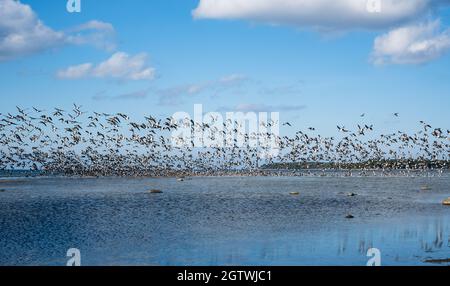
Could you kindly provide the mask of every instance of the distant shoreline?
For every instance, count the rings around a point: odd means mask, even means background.
[[[429,160],[367,160],[369,161],[355,162],[351,162],[347,163],[343,162],[299,162],[277,163],[273,163],[265,165],[261,168],[276,170],[280,169],[287,170],[311,170],[316,169],[323,170],[321,169],[344,170],[364,170],[368,171],[385,170],[418,170],[423,171],[437,169],[450,169],[450,160],[437,160],[433,161]]]

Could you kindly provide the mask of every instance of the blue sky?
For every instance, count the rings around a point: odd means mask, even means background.
[[[54,35],[59,32],[63,40],[55,36],[44,44],[37,38],[20,52],[2,47],[2,38],[11,28],[0,20],[0,113],[15,111],[15,105],[48,109],[56,106],[69,109],[73,102],[82,105],[85,110],[107,112],[125,112],[137,117],[148,114],[167,117],[177,111],[193,112],[194,103],[203,103],[205,111],[232,110],[280,111],[281,120],[293,122],[299,129],[315,126],[321,134],[332,135],[336,132],[336,124],[352,127],[361,122],[371,123],[381,130],[401,129],[407,131],[418,129],[418,120],[426,120],[434,126],[447,127],[450,120],[450,54],[449,34],[450,20],[448,1],[412,0],[420,4],[429,5],[427,13],[395,18],[383,19],[375,23],[358,19],[349,23],[344,20],[328,21],[329,17],[338,16],[328,12],[306,19],[304,14],[294,12],[289,14],[281,7],[297,0],[282,0],[277,3],[281,6],[276,15],[256,9],[249,4],[246,11],[235,12],[232,0],[226,10],[219,11],[222,6],[214,6],[214,0],[134,0],[128,1],[82,0],[82,13],[67,13],[65,0],[52,1],[21,0],[19,10],[28,4],[35,15]],[[112,73],[99,66],[117,53],[122,53],[142,64],[139,70]],[[387,37],[388,33],[402,29],[421,34],[411,40],[409,47],[422,47],[424,43],[434,45],[424,52],[411,54],[409,50],[384,48],[397,43],[398,34]],[[75,77],[69,68],[89,63],[85,71]],[[194,17],[192,13],[201,3],[207,6]],[[373,60],[375,50],[383,62]],[[376,38],[385,44],[376,48]],[[402,115],[397,119],[393,115],[396,111]],[[362,119],[358,116],[363,113],[367,116]],[[426,32],[413,27],[423,27]],[[5,3],[12,0],[0,0]]]

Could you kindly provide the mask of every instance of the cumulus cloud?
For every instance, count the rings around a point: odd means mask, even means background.
[[[450,50],[450,29],[442,29],[439,20],[424,23],[406,26],[392,30],[387,33],[376,38],[374,44],[371,61],[376,65],[391,64],[422,64],[440,57]]]
[[[123,52],[116,52],[109,59],[96,65],[92,63],[86,63],[66,68],[57,72],[57,77],[61,79],[102,78],[125,80],[152,80],[155,75],[155,69],[148,66],[147,61],[148,56],[144,53],[138,54],[134,56],[131,56]]]
[[[48,27],[40,20],[29,6],[12,0],[0,0],[0,61],[6,60],[46,50],[57,46],[63,43],[65,37],[63,33],[55,31]]]
[[[113,39],[114,29],[110,24],[97,21],[92,21],[69,30],[65,32],[61,31],[56,31],[43,23],[29,5],[25,5],[19,1],[9,0],[0,0],[0,61],[10,60],[45,51],[69,44],[88,44],[110,50],[114,48]]]
[[[276,25],[288,25],[300,28],[310,28],[322,31],[339,31],[355,29],[363,29],[392,30],[387,33],[376,38],[371,58],[373,64],[421,64],[438,58],[449,50],[449,30],[441,29],[439,21],[434,21],[418,24],[436,13],[437,9],[450,5],[450,0],[313,0],[199,0],[199,4],[192,12],[194,19],[236,19]]]
[[[238,19],[273,24],[282,24],[300,27],[310,27],[326,29],[351,29],[355,28],[374,29],[387,28],[408,22],[413,19],[426,14],[436,7],[449,4],[449,0],[329,0],[213,0],[200,0],[196,9],[192,12],[194,18],[200,19],[204,18],[215,19]],[[375,13],[378,7],[376,1],[380,1],[381,13]]]

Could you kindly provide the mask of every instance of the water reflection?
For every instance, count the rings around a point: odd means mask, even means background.
[[[445,191],[450,182],[449,177],[426,179],[432,190],[425,195],[415,190],[425,182],[400,178],[197,178],[180,183],[173,179],[35,179],[8,185],[6,192],[0,194],[0,265],[65,265],[65,253],[68,248],[77,247],[83,252],[83,265],[365,265],[368,259],[367,249],[380,248],[383,265],[423,265],[425,260],[449,258],[450,243],[450,210],[440,204],[440,198],[450,195]],[[164,194],[149,195],[147,189],[162,189]],[[344,218],[349,212],[356,216],[351,221]],[[293,190],[301,194],[295,197],[288,195]],[[355,197],[346,197],[347,192],[358,193]]]

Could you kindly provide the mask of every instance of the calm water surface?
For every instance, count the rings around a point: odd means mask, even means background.
[[[181,182],[168,178],[155,179],[105,178],[98,179],[38,178],[6,179],[0,180],[0,265],[66,265],[66,251],[70,248],[80,248],[82,265],[366,265],[366,250],[374,246],[382,251],[382,265],[430,265],[424,260],[450,258],[450,208],[442,205],[442,200],[450,196],[450,176],[445,174],[441,177],[428,178],[384,177],[345,178],[317,177],[223,177],[195,178]],[[161,189],[163,194],[148,194],[149,189]],[[345,219],[348,213],[355,215],[354,219]],[[354,192],[358,196],[348,197],[348,192]],[[420,190],[426,184],[430,190]],[[289,195],[294,192],[300,192],[299,196]]]

